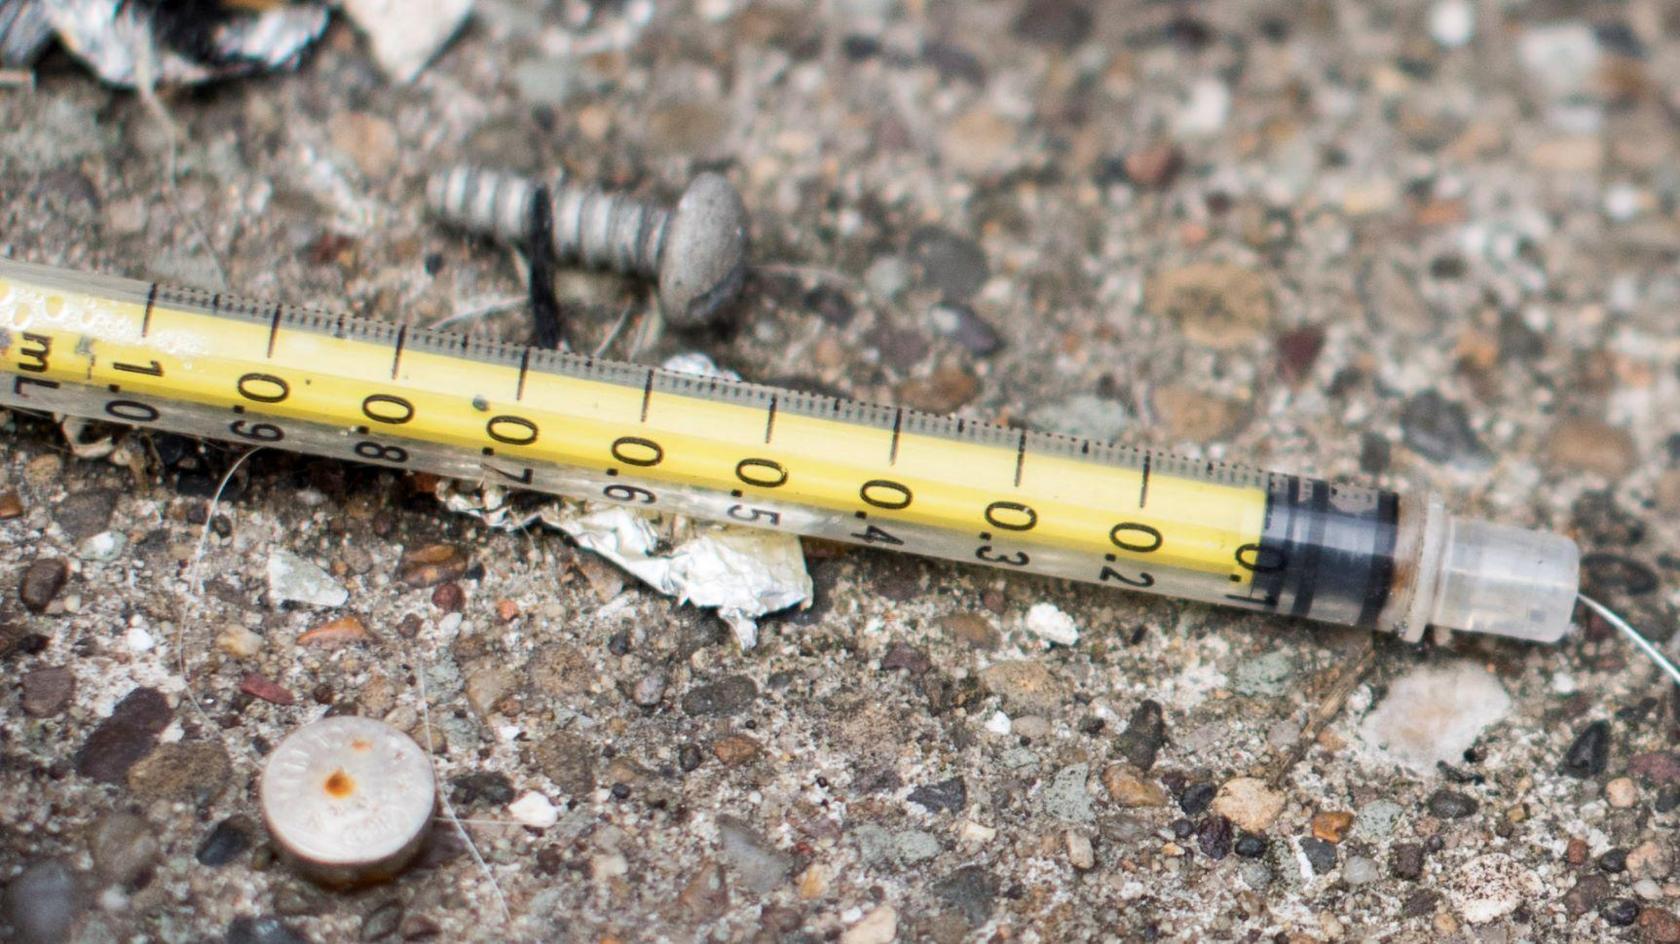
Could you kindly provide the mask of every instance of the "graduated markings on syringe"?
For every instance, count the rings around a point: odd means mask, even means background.
[[[686,514],[854,543],[1414,634],[1416,567],[1396,566],[1396,554],[1411,554],[1426,515],[1421,507],[1404,528],[1396,495],[1100,443],[378,322],[0,259],[1,405],[74,415]]]

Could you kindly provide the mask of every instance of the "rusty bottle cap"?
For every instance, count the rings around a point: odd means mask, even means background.
[[[434,811],[435,787],[432,768],[423,751],[410,737],[390,725],[371,719],[347,716],[326,718],[299,728],[282,740],[269,757],[261,779],[260,800],[267,826],[282,856],[311,878],[331,884],[348,884],[382,880],[395,874],[417,851]]]

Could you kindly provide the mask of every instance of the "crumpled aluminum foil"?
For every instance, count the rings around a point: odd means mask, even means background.
[[[497,529],[520,530],[538,523],[564,531],[581,546],[602,556],[661,593],[704,608],[714,608],[730,627],[743,651],[757,645],[757,617],[810,602],[813,590],[799,537],[778,532],[695,521],[679,515],[640,511],[624,507],[545,497],[538,505],[520,505],[500,487],[449,481],[441,484],[437,495],[449,510],[473,516]]]
[[[4,28],[4,49],[10,50],[13,32],[43,20],[66,46],[107,83],[131,88],[143,84],[188,84],[294,66],[325,29],[330,10],[322,3],[282,4],[263,11],[232,17],[215,27],[211,38],[217,62],[200,62],[158,43],[149,10],[138,4],[115,0],[13,0],[0,9],[0,28]],[[18,34],[20,55],[27,41],[35,43],[17,64],[28,64],[45,44],[36,27]]]

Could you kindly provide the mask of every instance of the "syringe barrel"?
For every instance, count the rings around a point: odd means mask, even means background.
[[[1577,550],[1567,539],[1450,517],[1438,501],[1167,453],[648,367],[121,278],[0,260],[0,407],[89,418],[623,505],[867,546],[1390,632],[1415,641],[1428,625],[1542,641],[1556,640],[1568,627],[1577,583]]]

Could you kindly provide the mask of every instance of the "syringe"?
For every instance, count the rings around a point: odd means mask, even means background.
[[[865,545],[1391,632],[1416,641],[1428,625],[1550,643],[1566,632],[1577,595],[1578,551],[1565,537],[1452,516],[1439,501],[1078,439],[374,321],[0,259],[0,404],[647,508]]]

